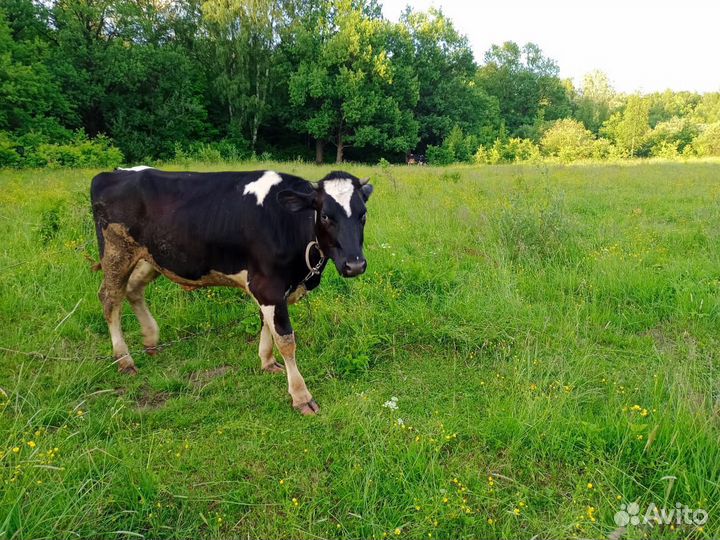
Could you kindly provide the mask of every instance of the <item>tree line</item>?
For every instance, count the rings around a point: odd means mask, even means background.
[[[560,78],[558,65],[535,44],[506,43],[493,46],[478,63],[466,39],[440,10],[417,11],[408,7],[396,24],[384,18],[378,0],[2,0],[0,7],[0,166],[95,165],[183,158],[235,160],[252,156],[323,161],[402,162],[408,152],[425,153],[431,163],[442,164],[463,161],[490,163],[550,158],[560,160],[720,155],[720,93],[663,92],[646,95],[625,95],[615,92],[602,72],[590,73],[579,88]]]

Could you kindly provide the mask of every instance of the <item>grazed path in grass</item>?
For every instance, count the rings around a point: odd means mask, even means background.
[[[156,358],[136,354],[140,375],[132,379],[117,374],[107,358],[111,348],[96,295],[101,276],[91,273],[85,255],[96,256],[87,191],[93,171],[0,171],[0,538],[198,538],[454,538],[545,537],[710,538],[720,536],[720,454],[718,352],[720,289],[720,164],[650,164],[630,166],[434,168],[348,167],[357,175],[371,175],[377,191],[369,205],[366,253],[371,267],[363,277],[348,282],[329,269],[319,290],[292,310],[302,371],[323,412],[318,418],[304,418],[291,411],[284,378],[261,374],[256,353],[259,327],[255,306],[235,290],[217,289],[188,292],[162,279],[149,287],[149,302],[169,346]],[[677,503],[708,511],[706,525],[636,526],[617,532],[614,513],[631,502],[673,509]],[[189,167],[195,169],[273,168],[317,180],[329,169],[293,164]],[[139,328],[128,307],[123,322],[131,348],[140,348]]]

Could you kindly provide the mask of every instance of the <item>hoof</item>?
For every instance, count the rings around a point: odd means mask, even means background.
[[[320,409],[318,405],[314,399],[312,399],[306,403],[299,405],[293,407],[304,416],[311,416],[315,415],[319,413]]]
[[[285,370],[284,366],[278,363],[278,362],[275,362],[263,367],[262,370],[267,373],[271,373],[274,374],[279,373],[283,373]]]
[[[138,370],[134,364],[133,365],[123,366],[119,366],[118,369],[119,372],[126,375],[134,376],[138,374]]]
[[[129,355],[125,355],[117,360],[118,366],[118,371],[123,374],[130,375],[132,376],[137,375],[138,371],[132,359]]]
[[[151,356],[156,356],[159,352],[158,346],[154,345],[156,346],[149,346],[145,347],[145,353]]]

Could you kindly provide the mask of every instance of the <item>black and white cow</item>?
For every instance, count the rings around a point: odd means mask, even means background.
[[[332,172],[316,184],[295,176],[268,171],[203,173],[166,172],[147,167],[137,167],[98,174],[91,183],[91,199],[104,278],[99,294],[112,340],[113,352],[121,372],[136,374],[137,370],[124,339],[120,322],[122,302],[127,297],[140,323],[146,352],[156,354],[159,337],[158,325],[145,304],[145,286],[161,274],[188,289],[209,286],[228,286],[241,288],[252,296],[259,306],[263,323],[259,347],[262,369],[269,372],[286,371],[293,406],[303,414],[315,414],[319,409],[297,368],[295,338],[287,307],[318,285],[328,259],[332,259],[339,273],[347,278],[363,274],[367,265],[363,252],[363,235],[366,218],[366,202],[374,189],[369,183],[345,172]],[[284,367],[274,360],[273,340],[284,360]]]

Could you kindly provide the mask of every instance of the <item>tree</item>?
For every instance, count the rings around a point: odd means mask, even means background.
[[[258,132],[267,112],[267,101],[271,86],[270,74],[278,39],[278,28],[282,21],[282,7],[279,0],[208,0],[203,3],[202,8],[216,63],[214,83],[226,108],[228,122],[233,132],[246,134],[250,140],[252,149],[256,147]]]
[[[5,13],[0,9],[0,130],[24,133],[32,130],[44,133],[51,138],[64,138],[70,134],[60,126],[60,120],[69,116],[71,108],[60,87],[45,63],[48,56],[48,45],[36,35],[20,30],[16,31],[9,25]]]
[[[414,119],[412,109],[418,101],[417,84],[409,60],[412,49],[408,33],[399,26],[368,14],[348,0],[340,1],[320,6],[320,12],[329,16],[309,19],[320,26],[304,24],[297,27],[297,63],[289,78],[289,92],[295,128],[319,141],[329,141],[336,145],[336,162],[343,162],[346,147],[353,146],[359,148],[374,147],[393,152],[404,152],[417,144],[417,123]]]
[[[491,141],[497,134],[500,122],[498,100],[490,96],[475,81],[476,64],[467,38],[457,32],[452,23],[440,10],[433,8],[426,12],[416,12],[409,8],[401,15],[401,23],[409,30],[414,46],[413,68],[418,79],[419,89],[419,99],[414,113],[418,121],[420,138],[423,145],[438,145],[449,135],[454,126],[458,126],[466,133],[473,134],[485,142]]]
[[[645,137],[650,130],[649,119],[650,102],[639,95],[631,95],[628,99],[623,111],[615,113],[606,121],[601,131],[611,139],[621,150],[631,157],[635,157],[642,147]]]
[[[506,42],[501,46],[495,45],[485,54],[485,65],[478,70],[478,83],[489,94],[498,100],[500,107],[500,114],[510,134],[526,134],[533,126],[545,121],[549,121],[571,115],[571,105],[566,85],[558,78],[559,69],[555,61],[544,56],[537,45],[530,43],[521,48],[515,42]]]
[[[616,94],[610,83],[606,74],[596,70],[586,75],[576,100],[575,118],[581,122],[594,133],[598,133],[603,123],[609,118],[613,108],[617,106]]]

